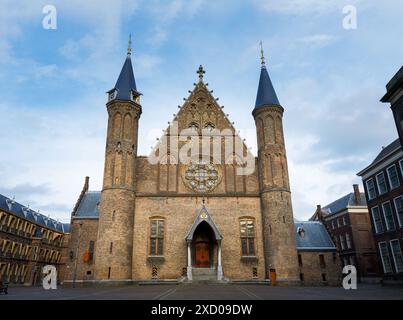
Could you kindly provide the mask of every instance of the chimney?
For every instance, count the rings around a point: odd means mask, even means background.
[[[355,200],[357,204],[360,204],[361,202],[361,194],[359,189],[359,185],[358,184],[354,184],[353,187]]]
[[[316,213],[318,221],[323,221],[323,214],[320,203],[319,205],[317,205]]]
[[[85,178],[85,182],[83,188],[84,191],[87,192],[89,188],[89,176],[86,176]]]

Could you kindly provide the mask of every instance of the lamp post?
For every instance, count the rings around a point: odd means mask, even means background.
[[[73,287],[74,289],[76,284],[77,266],[78,254],[79,246],[80,242],[81,234],[82,221],[80,221],[79,224],[78,239],[76,248],[76,252],[74,268],[73,283]]]

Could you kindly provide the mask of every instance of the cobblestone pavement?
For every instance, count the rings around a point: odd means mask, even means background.
[[[284,299],[297,300],[331,300],[335,299],[346,300],[403,300],[403,287],[393,286],[388,287],[386,286],[364,284],[358,285],[358,290],[345,290],[340,287],[274,287],[263,285],[226,285],[210,284],[197,285],[199,284],[185,285],[153,285],[114,287],[82,288],[66,288],[59,286],[57,290],[45,290],[41,287],[10,287],[8,295],[0,294],[0,300],[22,300],[26,299],[33,300],[95,300],[100,299],[113,300],[132,299],[161,300],[274,300]]]

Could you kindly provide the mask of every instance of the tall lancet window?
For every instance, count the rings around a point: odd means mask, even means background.
[[[242,219],[240,222],[240,229],[241,245],[242,255],[245,256],[255,256],[255,235],[254,220],[252,219]]]
[[[163,255],[164,230],[164,220],[160,219],[154,219],[150,221],[150,255],[153,256],[159,256]]]

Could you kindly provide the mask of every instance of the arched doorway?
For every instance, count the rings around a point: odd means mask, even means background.
[[[203,221],[197,227],[194,232],[193,241],[193,250],[194,254],[193,259],[193,266],[197,268],[209,268],[214,266],[214,245],[216,241],[215,237],[214,232],[208,223]]]
[[[191,227],[186,237],[187,247],[187,279],[192,282],[194,274],[196,276],[200,279],[200,277],[216,279],[220,281],[223,279],[221,248],[222,237],[203,202],[203,205],[195,221]]]

